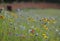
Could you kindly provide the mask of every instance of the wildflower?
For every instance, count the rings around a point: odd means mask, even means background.
[[[45,39],[49,38],[48,37],[45,33],[41,35],[45,38],[43,39]]]
[[[45,18],[42,18],[43,21]]]
[[[50,20],[50,22],[55,24],[57,22],[54,20]]]
[[[47,17],[45,20],[46,21],[48,21]]]
[[[8,19],[9,22],[12,22],[12,19]]]
[[[29,34],[31,31],[31,29],[29,29]]]
[[[47,22],[49,20],[46,18],[42,18],[42,21]]]
[[[44,38],[45,39],[47,39],[49,37],[45,35]]]
[[[57,32],[60,30],[56,29],[56,33]]]
[[[42,25],[44,27],[48,27],[46,25]]]
[[[33,29],[34,27],[34,25],[30,27]]]
[[[46,18],[45,17],[44,22],[47,22],[49,20]]]
[[[28,18],[28,21],[32,20],[30,19],[32,18]]]
[[[45,33],[41,35],[43,36],[47,35],[45,34]]]
[[[34,22],[36,21],[32,18],[28,18],[28,21],[33,22]]]
[[[50,23],[50,21],[46,22],[49,23]]]
[[[48,28],[45,24],[43,27],[47,30],[48,30]]]
[[[38,33],[36,33],[35,36],[38,36]]]
[[[5,19],[5,17],[1,15],[0,18],[1,19]]]
[[[33,29],[32,28],[31,33],[33,33],[34,35],[35,30]]]
[[[17,14],[11,13],[12,16],[16,18],[18,17]]]
[[[55,24],[56,22],[55,18],[51,18],[50,21],[50,22]]]
[[[45,27],[46,30],[48,30],[48,27]]]
[[[30,33],[34,34],[35,30],[33,29],[29,29],[29,33]]]
[[[30,21],[34,22],[36,21],[32,18],[32,20]]]

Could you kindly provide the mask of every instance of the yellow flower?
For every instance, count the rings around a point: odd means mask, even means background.
[[[50,20],[50,23],[56,23],[56,20]]]
[[[28,18],[28,21],[33,22],[34,22],[36,21],[32,18]]]
[[[44,18],[41,19],[44,20]]]
[[[44,27],[48,27],[46,25],[42,25]]]
[[[9,22],[13,21],[11,20],[13,19],[8,19]]]
[[[43,27],[47,30],[48,30],[48,28],[45,24]]]
[[[47,22],[49,20],[46,18],[42,21]]]
[[[16,18],[18,17],[17,14],[13,13],[11,13],[11,17],[12,16]]]
[[[50,21],[47,22],[50,23]]]
[[[46,30],[48,30],[48,27],[45,27]]]
[[[30,21],[34,22],[36,21],[32,18],[32,20]]]
[[[48,21],[47,17],[45,20],[46,21]]]
[[[28,18],[28,21],[32,20],[30,19],[32,18]]]
[[[46,36],[45,32],[43,35],[42,33],[42,36]]]
[[[44,32],[42,35],[44,38],[45,39],[49,38],[48,37]]]
[[[42,21],[47,22],[49,20],[46,18],[42,18]]]
[[[5,17],[1,15],[0,18],[1,19],[5,19]]]
[[[45,35],[44,38],[45,39],[47,39],[49,37]]]

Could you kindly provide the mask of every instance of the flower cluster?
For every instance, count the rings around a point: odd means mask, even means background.
[[[11,39],[18,39],[18,40],[19,41],[40,41],[40,40],[44,41],[49,39],[50,38],[51,40],[52,34],[55,32],[53,30],[54,30],[55,30],[55,26],[54,25],[55,25],[57,20],[55,18],[49,17],[42,17],[41,19],[39,15],[38,19],[38,21],[36,16],[33,17],[32,15],[32,17],[27,15],[24,15],[22,12],[20,16],[18,12],[17,14],[13,12],[11,12],[7,13],[7,11],[5,16],[5,14],[1,15],[0,16],[1,21],[2,19],[6,19],[1,23],[3,24],[0,24],[1,25],[0,28],[2,32],[0,33],[4,33],[3,37],[9,37],[8,38],[6,41],[10,39],[9,38]],[[57,34],[58,32],[58,30],[56,30]],[[52,27],[54,26],[54,28]],[[52,31],[51,29],[52,29],[53,29]],[[16,40],[14,40],[16,41],[18,41]],[[48,34],[47,35],[47,33],[48,33]],[[5,38],[3,38],[3,39],[4,39]],[[11,41],[12,41],[13,40],[11,40]]]

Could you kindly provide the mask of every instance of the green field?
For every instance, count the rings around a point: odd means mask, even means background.
[[[23,9],[19,11],[17,11],[15,10],[11,12],[5,10],[0,13],[0,41],[60,41],[60,10],[58,9]]]

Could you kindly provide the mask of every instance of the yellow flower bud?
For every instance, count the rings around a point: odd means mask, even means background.
[[[46,33],[42,34],[44,36],[47,34],[44,34]]]
[[[45,35],[44,38],[45,39],[49,38]]]

